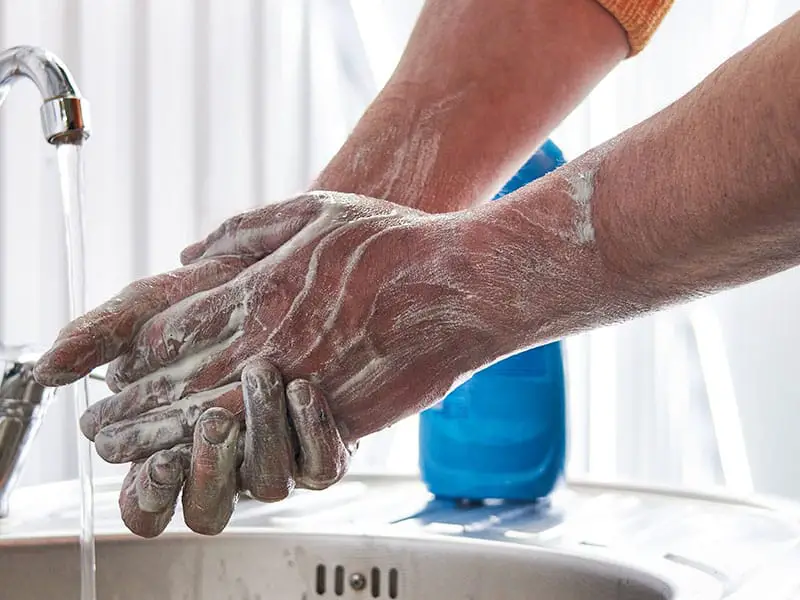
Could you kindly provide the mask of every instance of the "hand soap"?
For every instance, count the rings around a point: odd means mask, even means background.
[[[475,373],[470,379],[450,392],[443,400],[420,414],[419,447],[421,478],[436,497],[465,501],[503,500],[530,501],[548,496],[563,475],[566,446],[566,395],[561,342],[555,342],[516,354]],[[523,166],[494,199],[498,199],[564,164],[563,153],[549,139]]]

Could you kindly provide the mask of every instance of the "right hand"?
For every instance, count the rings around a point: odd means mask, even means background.
[[[321,389],[309,381],[297,378],[285,385],[279,371],[266,361],[252,361],[242,372],[245,424],[240,426],[240,417],[223,408],[212,408],[201,414],[194,431],[193,444],[184,444],[157,452],[145,460],[133,463],[121,490],[119,504],[123,521],[132,532],[143,537],[154,537],[162,533],[173,517],[178,496],[182,488],[183,519],[189,528],[200,534],[215,535],[223,531],[232,514],[240,490],[257,500],[271,502],[283,499],[293,487],[317,490],[324,489],[340,480],[346,472],[356,445],[343,442]]]

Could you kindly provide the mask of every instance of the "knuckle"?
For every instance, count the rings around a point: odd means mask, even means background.
[[[266,382],[273,383],[279,381],[282,383],[283,379],[279,369],[273,363],[263,356],[257,356],[248,361],[243,370],[243,375],[253,379],[260,379]]]
[[[265,402],[262,408],[270,413],[281,412],[281,407],[283,403],[284,388],[282,375],[275,367],[268,369],[263,369],[251,370],[245,378],[245,384],[248,395],[252,398],[258,398]]]
[[[268,363],[266,364],[259,374],[262,384],[267,392],[271,395],[278,389],[283,390],[283,378],[279,370],[272,365]]]

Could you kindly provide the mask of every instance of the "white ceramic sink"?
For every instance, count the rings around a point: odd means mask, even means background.
[[[156,540],[142,540],[127,534],[115,507],[119,481],[96,487],[98,600],[290,600],[391,598],[421,600],[761,600],[767,587],[771,600],[800,600],[800,513],[726,499],[592,484],[572,485],[560,489],[547,504],[465,507],[432,500],[420,483],[408,478],[350,478],[323,492],[298,492],[285,501],[271,505],[242,500],[226,533],[213,539],[196,536],[182,526],[179,513],[166,533]],[[0,600],[77,600],[79,575],[76,535],[78,508],[75,485],[57,484],[19,491],[12,499],[11,517],[0,521]]]
[[[660,600],[671,598],[675,592],[668,580],[622,565],[535,548],[520,548],[510,544],[464,540],[273,533],[233,534],[211,539],[180,535],[150,541],[127,538],[102,538],[98,544],[97,596],[102,600],[310,600],[314,598],[440,600],[526,600]],[[78,597],[77,549],[74,544],[43,541],[11,545],[0,550],[0,588],[3,600],[37,600]],[[692,589],[683,589],[682,598],[717,597],[714,586],[695,580]]]

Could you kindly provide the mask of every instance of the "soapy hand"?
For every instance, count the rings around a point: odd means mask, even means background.
[[[52,350],[37,363],[34,374],[38,382],[47,386],[65,385],[76,381],[90,372],[95,368],[112,360],[128,349],[136,333],[152,317],[183,299],[199,292],[212,289],[234,277],[254,261],[243,256],[220,256],[209,260],[199,261],[173,271],[133,282],[104,304],[72,322],[61,331]]]
[[[109,369],[108,382],[117,394],[93,405],[80,421],[84,433],[95,440],[98,453],[111,463],[143,459],[155,452],[191,441],[198,416],[214,405],[242,415],[243,399],[236,382],[248,361],[258,357],[274,363],[289,379],[304,377],[324,390],[344,444],[352,442],[438,401],[465,373],[482,366],[487,356],[499,356],[498,342],[517,326],[513,311],[497,306],[507,295],[479,273],[470,247],[479,236],[469,235],[469,214],[430,215],[374,199],[354,195],[317,192],[231,218],[203,242],[184,251],[185,268],[233,257],[253,264],[226,283],[184,299],[152,317],[129,342],[115,344],[121,353]],[[97,357],[111,358],[93,348],[112,330],[101,309],[65,331],[36,367],[40,380],[62,382],[97,365]],[[498,313],[510,315],[510,322],[486,321]]]
[[[230,519],[240,490],[261,501],[281,500],[295,486],[308,489],[324,489],[337,481],[345,474],[354,447],[343,444],[325,399],[318,386],[299,378],[284,385],[281,375],[274,366],[262,360],[254,360],[243,369],[241,384],[236,384],[243,394],[245,421],[243,428],[238,416],[221,407],[210,408],[199,417],[193,435],[193,444],[184,444],[157,452],[145,460],[134,462],[123,484],[119,501],[123,520],[132,532],[143,537],[155,537],[163,531],[173,517],[179,493],[183,487],[182,504],[185,523],[196,533],[213,535],[222,531]]]

